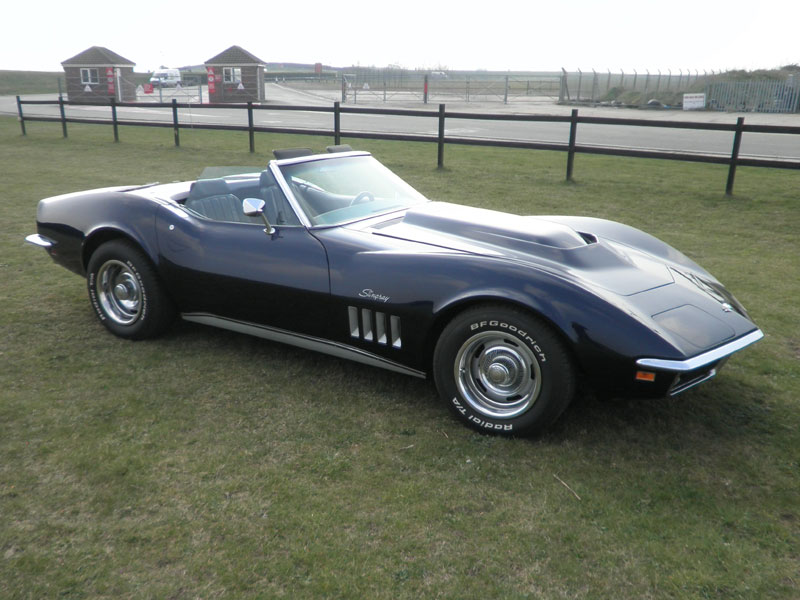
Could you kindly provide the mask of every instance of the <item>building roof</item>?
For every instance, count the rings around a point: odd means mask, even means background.
[[[92,46],[86,50],[62,62],[62,66],[128,66],[133,67],[135,63],[104,47],[96,46]]]
[[[217,55],[205,61],[205,65],[265,65],[265,62],[242,48],[238,46],[234,45]]]

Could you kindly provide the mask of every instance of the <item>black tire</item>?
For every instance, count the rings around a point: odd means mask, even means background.
[[[433,372],[439,394],[460,420],[479,431],[510,436],[537,433],[551,425],[569,405],[575,393],[576,373],[570,354],[557,334],[541,319],[520,309],[496,305],[486,305],[467,310],[456,317],[446,326],[437,343],[434,355]]]
[[[120,337],[135,340],[157,336],[168,328],[175,316],[174,305],[164,291],[152,264],[139,248],[127,240],[114,240],[103,244],[91,255],[87,271],[87,284],[90,302],[101,323],[110,331]]]

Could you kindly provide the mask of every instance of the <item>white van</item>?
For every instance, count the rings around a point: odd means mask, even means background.
[[[162,87],[174,87],[181,83],[181,77],[179,69],[161,69],[155,71],[150,78],[150,83]]]

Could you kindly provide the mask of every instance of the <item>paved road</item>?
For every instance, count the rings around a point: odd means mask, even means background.
[[[582,125],[578,129],[578,144],[729,155],[734,133],[610,125]],[[568,140],[568,125],[561,123],[530,123],[447,119],[446,135],[461,137],[564,143]],[[594,107],[579,108],[581,116],[601,116],[617,118],[653,119],[677,121],[735,123],[738,116],[745,116],[745,123],[800,126],[800,115],[669,111],[665,110],[636,110]],[[430,118],[343,114],[341,124],[343,131],[398,133],[436,136],[438,132],[437,118]],[[743,137],[741,155],[750,157],[800,160],[800,135],[747,133]],[[572,107],[558,105],[552,102],[515,102],[507,105],[497,102],[461,102],[447,102],[447,110],[461,112],[547,114],[568,115]],[[265,109],[254,112],[256,125],[331,130],[333,126],[333,114],[302,111],[282,111]],[[338,92],[305,92],[274,84],[267,84],[268,103],[308,106],[331,106]],[[199,107],[179,110],[181,123],[226,124],[247,125],[245,111],[234,109],[205,110]],[[426,105],[412,98],[405,102],[401,99],[384,104],[380,95],[358,94],[358,106],[405,108],[436,111],[439,98]],[[169,122],[172,118],[171,109],[140,107],[130,108],[118,108],[119,119],[146,120]],[[67,116],[79,118],[110,118],[109,107],[93,106],[67,106]],[[24,106],[25,114],[58,116],[57,106]],[[0,113],[16,114],[15,98],[0,98]],[[174,90],[165,90],[164,100],[169,101]]]

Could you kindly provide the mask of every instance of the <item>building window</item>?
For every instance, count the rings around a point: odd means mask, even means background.
[[[223,70],[223,82],[232,84],[237,83],[241,83],[241,68],[231,67],[225,67]]]
[[[94,68],[81,68],[80,72],[81,74],[81,84],[99,84],[99,80],[98,69]]]

